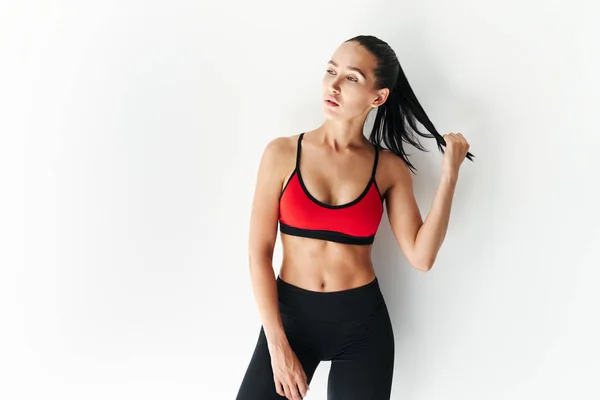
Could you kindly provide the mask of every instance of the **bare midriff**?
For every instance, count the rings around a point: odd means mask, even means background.
[[[346,290],[365,285],[373,281],[375,277],[375,273],[371,259],[371,253],[372,245],[351,245],[316,239],[299,237],[281,234],[283,257],[279,276],[283,281],[306,290],[321,292],[330,292]]]

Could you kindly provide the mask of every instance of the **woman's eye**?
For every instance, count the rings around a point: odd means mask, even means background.
[[[355,78],[350,76],[347,78],[353,82],[357,82],[359,81]],[[332,74],[333,71],[329,69],[327,69],[326,72],[330,74]]]

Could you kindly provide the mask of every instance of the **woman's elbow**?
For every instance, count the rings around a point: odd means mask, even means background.
[[[416,269],[423,272],[428,272],[432,267],[435,261],[435,259],[417,259],[412,261],[411,260],[411,265]]]

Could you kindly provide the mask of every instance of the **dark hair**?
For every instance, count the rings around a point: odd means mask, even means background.
[[[436,139],[438,149],[444,154],[445,140],[438,132],[424,111],[411,88],[394,51],[386,42],[374,36],[368,35],[360,35],[347,40],[346,42],[355,41],[367,49],[377,59],[377,66],[374,71],[376,90],[383,88],[390,88],[390,93],[385,103],[378,108],[372,131],[369,138],[370,142],[379,146],[383,142],[390,151],[404,159],[406,163],[413,173],[417,170],[409,161],[403,148],[403,141],[408,143],[423,151],[427,151],[418,140],[407,128],[406,123],[419,135],[423,137]],[[423,125],[431,134],[424,133],[418,130],[415,119]],[[472,161],[473,154],[468,152],[466,157]]]

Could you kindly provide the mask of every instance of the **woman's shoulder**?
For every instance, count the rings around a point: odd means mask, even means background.
[[[268,141],[264,149],[264,153],[269,153],[272,157],[283,158],[288,158],[291,154],[295,156],[296,152],[297,145],[298,139],[300,134],[294,134],[292,135],[282,136],[278,136],[273,138]]]
[[[404,159],[388,149],[384,149],[380,147],[379,150],[380,157],[377,177],[378,175],[378,185],[382,191],[382,193],[386,193],[390,187],[397,185],[407,185],[409,188],[412,184],[412,175]]]
[[[404,174],[411,173],[404,159],[388,149],[379,148],[380,160],[382,169],[387,170],[393,173],[398,174]]]
[[[283,168],[284,171],[291,165],[295,164],[297,142],[300,134],[293,134],[295,135],[279,136],[275,137],[269,140],[264,147],[262,159],[274,168]]]

